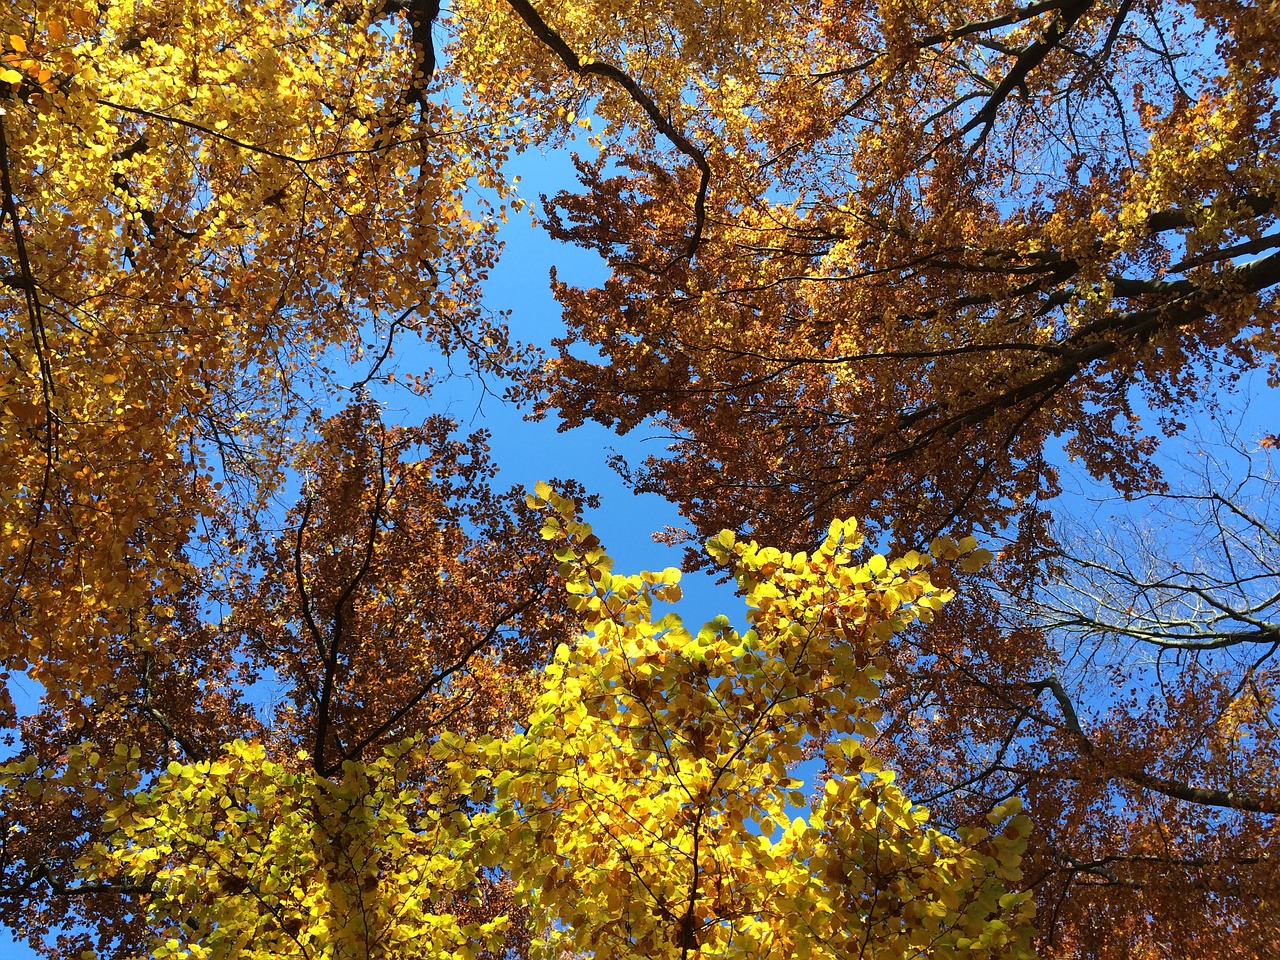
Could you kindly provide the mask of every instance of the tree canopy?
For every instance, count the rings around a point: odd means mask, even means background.
[[[1237,380],[1258,369],[1275,379],[1277,247],[1277,10],[1249,3],[1125,3],[801,4],[738,23],[713,84],[695,54],[713,43],[671,30],[653,47],[627,48],[636,63],[686,71],[673,114],[708,164],[660,158],[619,139],[579,168],[582,188],[558,195],[551,233],[599,252],[611,269],[597,288],[558,278],[568,332],[538,381],[537,401],[574,424],[591,418],[625,431],[652,423],[672,438],[668,451],[622,466],[638,487],[679,502],[693,543],[725,526],[801,548],[833,517],[859,515],[886,541],[917,548],[942,531],[978,532],[1001,549],[988,586],[967,591],[938,624],[901,645],[878,743],[916,791],[960,823],[1008,791],[1034,798],[1042,839],[1034,869],[1045,951],[1112,956],[1275,951],[1276,728],[1271,527],[1253,502],[1232,497],[1245,480],[1205,463],[1212,485],[1160,472],[1158,443],[1199,417],[1231,421]],[[1060,486],[1067,461],[1124,497],[1171,496],[1169,514],[1201,497],[1200,522],[1169,527],[1174,540],[1115,538],[1072,518]],[[1082,591],[1093,633],[1081,635],[1078,617],[1043,616],[1065,579]],[[1169,642],[1232,628],[1236,637]],[[1114,545],[1099,559],[1093,540]]]
[[[1275,528],[1263,506],[1266,469],[1201,484],[1159,470],[1159,439],[1224,408],[1241,374],[1276,370],[1279,22],[1274,4],[1086,0],[828,3],[358,0],[211,3],[206,0],[18,0],[0,13],[0,493],[4,507],[0,714],[15,747],[0,776],[0,917],[53,955],[306,956],[1026,956],[1109,957],[1277,953],[1276,803]],[[591,493],[569,480],[527,493],[499,488],[483,431],[463,437],[443,415],[402,423],[391,413],[398,390],[431,400],[432,374],[396,363],[418,343],[563,420],[668,431],[672,446],[623,474],[680,506],[690,561],[734,581],[748,613],[695,628],[653,605],[679,602],[678,571],[620,576],[578,512]],[[539,207],[550,236],[597,251],[609,269],[598,288],[553,274],[567,332],[547,357],[483,300],[508,216],[528,213],[510,161],[525,150],[577,150],[578,180]],[[1157,498],[1202,548],[1072,532],[1058,449],[1121,497]],[[42,702],[19,709],[7,684],[18,675],[40,683]]]

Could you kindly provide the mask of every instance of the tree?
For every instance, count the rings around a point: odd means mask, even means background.
[[[402,780],[423,776],[426,757],[395,750],[408,737],[424,738],[444,727],[470,738],[506,735],[527,711],[535,693],[534,670],[557,644],[572,638],[576,627],[558,593],[554,569],[521,493],[492,491],[493,465],[484,454],[483,436],[454,439],[448,422],[437,416],[419,428],[386,427],[368,401],[349,407],[318,425],[318,438],[298,455],[297,469],[310,478],[279,529],[266,525],[267,513],[242,530],[223,530],[211,546],[222,562],[205,562],[168,606],[135,617],[135,632],[123,640],[149,639],[119,653],[111,680],[79,693],[77,723],[53,697],[22,723],[22,775],[5,801],[4,908],[12,925],[35,933],[80,924],[88,929],[56,944],[58,954],[92,948],[105,955],[143,951],[156,932],[138,901],[150,885],[83,880],[86,860],[123,836],[119,810],[124,786],[180,766],[215,776],[260,811],[278,789],[282,808],[300,817],[328,785],[345,797],[359,784],[382,784],[392,767]],[[478,877],[466,889],[467,910],[477,924],[518,912],[509,885],[495,877]],[[228,856],[244,859],[254,851],[226,839]],[[58,786],[40,790],[29,785],[56,774]],[[290,833],[281,839],[286,853],[303,841]],[[121,766],[98,769],[96,756]]]
[[[591,418],[625,431],[647,425],[671,436],[669,452],[624,468],[637,486],[679,502],[696,541],[725,526],[798,549],[836,516],[860,515],[886,542],[919,547],[941,531],[974,529],[1003,541],[995,589],[972,586],[931,631],[910,635],[897,651],[879,745],[918,792],[958,824],[1008,792],[1032,795],[1044,845],[1033,851],[1046,951],[1068,956],[1276,952],[1276,874],[1264,854],[1275,833],[1275,749],[1273,691],[1264,685],[1254,706],[1230,708],[1247,671],[1204,674],[1193,660],[1162,659],[1163,681],[1124,658],[1069,689],[1062,676],[1074,646],[1025,608],[1074,545],[1056,540],[1057,446],[1122,495],[1154,495],[1166,484],[1152,457],[1158,438],[1213,410],[1243,371],[1275,368],[1277,150],[1275,9],[1248,4],[1121,2],[790,5],[783,11],[738,10],[735,40],[714,21],[646,33],[644,43],[602,49],[668,91],[668,114],[699,152],[676,166],[626,127],[611,126],[602,158],[580,161],[581,190],[560,194],[552,234],[598,251],[611,273],[596,290],[557,285],[569,332],[532,393],[572,425]],[[1234,732],[1224,719],[1235,710],[1252,719]]]
[[[6,668],[41,683],[41,711],[23,721],[20,749],[43,771],[70,760],[83,742],[99,742],[151,776],[170,763],[209,763],[230,740],[295,751],[308,736],[318,777],[452,714],[455,728],[498,733],[517,716],[529,669],[567,632],[563,605],[557,603],[519,495],[494,493],[482,434],[457,442],[439,417],[418,428],[384,427],[370,391],[395,379],[388,362],[394,340],[416,334],[489,373],[517,360],[504,329],[480,308],[477,285],[492,262],[507,190],[497,172],[505,143],[460,132],[479,117],[412,94],[430,78],[427,51],[343,5],[152,3],[87,5],[45,2],[10,5],[0,17],[0,153],[4,432],[0,460],[5,516],[0,652]],[[48,947],[57,954],[92,943],[105,952],[141,949],[151,936],[137,888],[75,884],[77,861],[112,836],[108,797],[88,778],[41,806],[7,795],[3,901],[10,924],[37,939],[50,928],[71,931]],[[506,910],[510,891],[495,878],[471,890],[475,916]],[[245,694],[253,678],[283,689],[277,714],[257,711]],[[426,603],[445,591],[453,604],[405,616],[408,586]],[[308,494],[290,515],[283,508],[308,472]],[[494,207],[472,193],[473,182],[494,186]],[[396,683],[409,661],[427,673]],[[420,16],[402,27],[421,35]]]
[[[866,515],[907,542],[962,520],[994,532],[1016,521],[1034,545],[1042,513],[1034,505],[1057,489],[1044,443],[1061,434],[1090,471],[1131,492],[1149,488],[1151,439],[1134,433],[1132,385],[1171,422],[1208,394],[1200,375],[1220,364],[1244,368],[1272,360],[1271,326],[1280,262],[1274,254],[1275,160],[1273,15],[1248,4],[1046,3],[1024,5],[864,4],[835,15],[823,6],[791,8],[782,24],[753,24],[730,54],[707,39],[695,48],[716,50],[719,85],[686,92],[678,114],[715,172],[704,200],[691,175],[672,176],[621,135],[609,141],[608,162],[582,163],[582,194],[562,193],[552,232],[601,252],[612,272],[600,290],[559,289],[570,331],[544,381],[544,401],[573,423],[591,417],[627,430],[654,416],[675,434],[674,456],[652,458],[636,480],[678,501],[700,534],[737,524],[803,541],[842,511]],[[665,47],[636,52],[639,63],[681,61],[686,86],[696,88],[705,65],[687,53],[696,42],[674,27]],[[601,351],[601,363],[573,352],[579,342]],[[707,456],[723,469],[700,471]]]
[[[572,501],[543,486],[528,506],[548,512],[541,536],[554,543],[569,601],[587,627],[572,646],[561,644],[518,733],[493,723],[471,726],[475,696],[464,686],[430,681],[423,689],[448,707],[419,722],[416,734],[369,753],[356,745],[340,763],[326,761],[325,716],[279,722],[255,744],[240,738],[193,761],[164,764],[137,745],[81,740],[42,758],[35,753],[2,767],[9,869],[43,817],[65,823],[69,806],[79,807],[84,833],[72,865],[39,861],[20,892],[76,904],[83,923],[97,925],[97,950],[147,950],[152,956],[399,957],[583,953],[604,957],[717,955],[842,957],[871,943],[884,956],[1030,957],[1031,893],[1013,890],[1030,824],[1014,800],[990,811],[991,830],[937,831],[866,749],[887,638],[916,618],[928,619],[951,595],[930,581],[931,556],[856,558],[863,543],[853,523],[836,524],[812,557],[741,543],[726,531],[708,547],[736,575],[746,595],[750,630],[739,634],[723,616],[692,635],[674,613],[655,620],[653,603],[679,600],[678,570],[619,577]],[[824,759],[817,796],[804,799],[796,765],[815,752]],[[364,603],[334,604],[334,663],[341,630],[356,630]],[[125,900],[136,938],[106,922]],[[937,559],[963,559],[963,545],[938,541]],[[313,618],[304,610],[293,622],[304,643]],[[378,653],[364,648],[343,659],[364,666]],[[470,738],[444,726],[444,716],[472,729]],[[309,595],[298,561],[297,603]],[[286,750],[314,738],[316,754]],[[806,803],[808,820],[786,813]]]
[[[0,17],[0,172],[3,189],[0,304],[6,339],[0,472],[6,515],[0,651],[7,671],[26,672],[46,693],[39,712],[23,720],[19,749],[40,772],[76,764],[87,741],[152,777],[169,764],[215,764],[226,742],[246,740],[248,770],[308,746],[314,779],[381,755],[386,745],[444,722],[476,736],[507,731],[532,692],[530,670],[572,633],[520,495],[492,492],[483,434],[456,441],[441,417],[417,427],[385,426],[371,392],[394,381],[393,341],[418,334],[486,374],[518,361],[504,329],[479,306],[478,286],[493,258],[507,191],[497,171],[506,143],[470,130],[484,118],[417,95],[431,76],[423,17],[382,12],[385,30],[348,5],[150,3],[89,5],[11,4]],[[77,862],[117,834],[106,788],[90,768],[47,799],[7,792],[3,862],[5,919],[35,939],[61,928],[48,949],[59,955],[93,945],[106,954],[143,950],[153,935],[137,884],[80,884]],[[474,923],[518,912],[501,877],[480,877],[466,893]],[[275,711],[255,709],[253,680],[284,697]],[[305,492],[292,513],[283,506],[301,486]],[[493,186],[492,207],[471,185]]]
[[[584,648],[549,673],[567,686],[540,692],[536,676],[591,603],[564,600],[533,541],[530,507],[490,489],[483,436],[454,440],[445,421],[385,423],[398,389],[429,393],[429,377],[395,366],[399,344],[415,337],[574,421],[589,416],[627,427],[660,416],[682,438],[673,461],[654,463],[639,479],[680,503],[703,538],[736,528],[784,551],[763,563],[803,580],[835,517],[861,514],[921,563],[934,535],[954,526],[1019,532],[997,568],[1009,596],[1025,597],[1051,544],[1045,501],[1056,489],[1045,440],[1062,428],[1088,465],[1126,490],[1147,489],[1149,439],[1131,435],[1129,384],[1174,419],[1208,357],[1245,366],[1270,357],[1274,306],[1274,36],[1268,13],[1235,3],[786,6],[691,1],[619,9],[613,3],[462,0],[210,4],[204,0],[21,0],[0,14],[0,373],[5,668],[27,674],[46,691],[41,711],[23,721],[23,760],[7,772],[5,911],[36,938],[61,922],[73,928],[55,951],[144,949],[163,928],[179,943],[230,950],[245,929],[265,950],[305,943],[532,949],[522,914],[623,950],[658,941],[685,955],[706,939],[730,949],[797,936],[756,896],[741,916],[703,916],[720,882],[770,884],[789,903],[821,904],[806,950],[846,939],[855,928],[898,950],[903,916],[933,910],[937,952],[1025,947],[1025,890],[1012,874],[1014,846],[985,845],[988,814],[1032,786],[1038,815],[1055,824],[1105,816],[1116,835],[1135,822],[1112,803],[1116,782],[1137,784],[1144,799],[1195,785],[1181,778],[1170,734],[1155,761],[1139,770],[1129,741],[1102,744],[1055,673],[1058,651],[1042,631],[1002,629],[994,591],[974,588],[928,628],[873,638],[886,663],[876,747],[939,812],[946,829],[927,832],[904,800],[835,760],[830,801],[864,806],[872,831],[842,834],[815,821],[782,850],[822,848],[828,867],[815,886],[816,860],[763,858],[762,841],[702,859],[704,821],[733,797],[689,800],[665,782],[671,858],[640,864],[630,841],[592,821],[605,874],[584,876],[585,860],[548,864],[515,825],[550,818],[539,843],[582,816],[584,787],[537,779],[513,744],[532,716],[573,707],[574,690],[611,681],[622,662]],[[560,287],[573,340],[556,363],[516,343],[480,297],[507,212],[522,209],[503,163],[514,151],[567,145],[584,123],[598,152],[580,163],[586,195],[562,197],[551,231],[601,250],[613,275],[601,292]],[[1028,850],[1051,951],[1138,952],[1150,917],[1201,950],[1215,949],[1241,931],[1208,912],[1190,923],[1164,902],[1103,898],[1067,881],[1061,910],[1047,877],[1099,877],[1079,848]],[[602,741],[588,730],[634,742],[635,757],[682,782],[705,761],[688,704],[713,707],[664,646],[661,701],[675,718],[633,731],[588,725],[581,736],[529,743],[546,768],[566,771]],[[612,927],[587,929],[565,895],[607,876],[636,888],[674,876]],[[981,748],[1043,749],[1061,776],[1027,782],[975,760]],[[1214,857],[1196,824],[1144,807],[1143,822],[1178,824],[1174,843]],[[745,730],[790,763],[805,739],[776,744],[771,715]],[[1239,828],[1271,827],[1261,806],[1227,805]],[[621,771],[590,768],[587,784],[631,790]],[[776,782],[738,811],[759,809],[776,825]],[[726,694],[746,667],[716,646]],[[747,550],[732,562],[748,595],[759,587]],[[1237,900],[1271,889],[1259,862]],[[1265,953],[1265,905],[1244,943]],[[1057,806],[1060,785],[1103,771]],[[298,881],[268,907],[262,884]],[[860,718],[870,687],[839,702]],[[882,845],[893,869],[866,870]]]
[[[1275,936],[1269,904],[1276,879],[1269,852],[1274,836],[1276,809],[1275,651],[1276,535],[1272,513],[1275,483],[1268,452],[1242,442],[1235,431],[1213,424],[1190,435],[1182,462],[1166,470],[1177,484],[1163,494],[1099,503],[1093,517],[1061,522],[1056,577],[1013,613],[1017,627],[1052,631],[1064,652],[1047,707],[1060,732],[1057,740],[1065,765],[1089,778],[1110,777],[1132,806],[1152,811],[1107,825],[1093,822],[1087,835],[1064,819],[1051,843],[1070,855],[1051,884],[1063,893],[1064,879],[1088,874],[1104,885],[1061,910],[1115,910],[1127,900],[1134,936],[1176,951],[1199,941],[1208,949],[1219,948],[1202,930],[1161,931],[1147,917],[1175,914],[1189,902],[1217,908],[1231,917],[1225,933],[1264,952]],[[1112,941],[1115,932],[1075,920],[1095,940]],[[1123,688],[1099,704],[1095,691],[1123,679]],[[1032,755],[1010,753],[1007,765],[1028,764]]]
[[[236,512],[256,514],[280,487],[310,412],[357,388],[339,372],[363,360],[368,384],[396,333],[408,330],[465,355],[481,369],[498,369],[513,358],[504,330],[480,312],[476,287],[495,255],[496,211],[463,209],[468,180],[497,185],[502,144],[449,134],[469,121],[441,102],[405,105],[400,97],[415,69],[414,50],[394,33],[367,29],[341,5],[243,4],[228,36],[225,5],[146,3],[84,7],[69,3],[20,4],[5,13],[4,118],[0,144],[6,277],[1,293],[8,346],[2,476],[8,512],[2,652],[10,668],[29,669],[54,702],[75,704],[82,692],[111,681],[122,639],[133,636],[141,614],[182,591],[200,523]]]
[[[630,74],[574,49],[525,2],[495,11],[459,5],[444,24],[437,5],[133,3],[83,7],[68,0],[5,9],[0,133],[6,368],[3,376],[6,599],[0,657],[44,687],[40,708],[20,721],[18,754],[1,772],[0,908],[15,929],[54,955],[525,955],[566,946],[609,955],[776,951],[836,955],[856,942],[893,956],[930,949],[976,958],[1026,955],[1033,909],[1016,885],[1029,822],[1009,803],[990,810],[990,830],[935,831],[851,733],[865,738],[886,636],[942,603],[921,554],[857,563],[854,527],[836,526],[813,558],[716,541],[756,609],[743,636],[719,622],[694,637],[675,619],[651,620],[651,602],[676,599],[675,572],[617,579],[570,501],[546,489],[531,503],[493,490],[483,434],[455,440],[449,421],[388,425],[374,391],[392,390],[394,339],[416,333],[485,374],[512,374],[529,361],[478,299],[511,193],[499,169],[510,148],[563,137],[573,120],[560,109],[530,133],[524,82],[548,76],[543,102],[558,94],[561,67],[609,82],[618,109],[637,110],[680,149],[695,151]],[[827,769],[808,824],[786,816],[804,746],[825,750]],[[503,74],[484,61],[509,38],[524,44],[528,67]],[[439,76],[434,27],[447,29],[449,76]],[[551,502],[543,538],[562,541],[553,561],[532,517]],[[582,888],[595,892],[596,916],[583,911]],[[605,790],[617,824],[598,818]],[[602,736],[624,747],[601,755]]]

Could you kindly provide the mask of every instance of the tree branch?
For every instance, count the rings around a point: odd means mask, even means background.
[[[998,111],[1013,90],[1024,84],[1027,77],[1061,42],[1074,25],[1093,5],[1094,0],[1073,0],[1058,7],[1059,13],[1045,34],[1022,50],[1018,55],[1012,67],[997,86],[981,109],[960,131],[961,136],[977,128],[982,127],[978,140],[979,144],[985,139],[995,121]]]
[[[324,761],[330,717],[329,713],[339,660],[340,648],[345,631],[344,610],[356,590],[366,577],[374,556],[386,488],[385,435],[379,438],[378,486],[370,513],[368,532],[360,565],[334,604],[333,618],[329,648],[323,659],[324,673],[316,730],[314,769],[322,776],[328,776],[331,771]]]
[[[1081,746],[1082,752],[1116,772],[1118,776],[1138,785],[1172,798],[1202,805],[1273,815],[1279,805],[1273,793],[1257,794],[1209,788],[1195,787],[1185,783],[1139,770],[1128,770],[1116,767],[1113,760],[1101,756],[1095,744],[1083,730],[1071,699],[1056,677],[1052,676],[1038,681],[1025,682],[1023,686],[1037,692],[1049,689],[1063,714],[1066,728]]]
[[[700,172],[700,182],[694,204],[694,231],[686,248],[685,256],[693,259],[701,242],[706,218],[706,199],[712,172],[705,153],[672,124],[649,95],[626,73],[616,66],[599,61],[584,62],[568,45],[557,31],[550,26],[527,0],[507,0],[508,4],[542,42],[551,49],[568,69],[579,75],[593,75],[608,79],[626,91],[635,103],[640,106],[653,124],[679,151],[691,159]]]
[[[143,696],[140,708],[145,715],[160,725],[171,740],[177,743],[188,757],[196,761],[208,758],[208,752],[198,743],[177,732],[166,716],[153,702],[151,676],[153,656],[149,650],[143,653]]]

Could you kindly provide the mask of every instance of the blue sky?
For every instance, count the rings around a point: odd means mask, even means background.
[[[456,420],[462,433],[482,427],[492,432],[491,451],[500,471],[497,486],[518,485],[531,489],[537,481],[559,477],[579,480],[588,491],[601,497],[601,507],[586,516],[623,573],[681,565],[682,550],[653,542],[652,534],[667,525],[682,525],[674,506],[656,495],[633,493],[606,461],[615,451],[634,461],[664,449],[663,431],[641,427],[623,438],[591,421],[571,431],[557,432],[558,420],[553,414],[542,421],[525,420],[526,411],[501,401],[501,384],[488,383],[488,394],[478,380],[460,373],[438,386],[418,413],[443,412]],[[555,265],[562,279],[582,285],[602,281],[607,274],[602,260],[592,252],[553,241],[523,215],[515,215],[503,231],[504,255],[486,285],[486,304],[495,311],[509,311],[513,339],[546,347],[564,331],[560,308],[550,293],[549,272]],[[529,152],[513,165],[521,178],[521,194],[532,201],[576,183],[567,150],[550,153]],[[683,583],[686,599],[680,610],[687,620],[700,623],[722,612],[739,622],[732,590],[703,575],[687,575]],[[410,372],[440,362],[409,348],[398,354],[398,368]]]

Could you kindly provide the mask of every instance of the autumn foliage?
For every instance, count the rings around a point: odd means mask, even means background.
[[[1007,793],[1026,796],[1041,828],[1033,869],[1044,952],[1089,956],[1274,955],[1277,942],[1276,806],[1275,539],[1261,460],[1199,480],[1162,475],[1152,454],[1196,417],[1231,422],[1236,381],[1256,369],[1276,372],[1278,149],[1276,7],[1252,3],[869,3],[741,11],[729,29],[692,18],[638,47],[576,33],[606,58],[658,73],[675,88],[670,113],[712,172],[675,150],[654,153],[643,140],[605,139],[603,155],[579,162],[581,188],[558,195],[550,232],[600,253],[609,278],[592,289],[558,277],[568,332],[534,393],[572,425],[590,418],[624,431],[652,426],[673,438],[668,451],[622,466],[637,486],[680,503],[692,545],[726,526],[794,550],[809,545],[833,517],[861,516],[884,541],[917,548],[942,531],[975,532],[1002,547],[986,585],[971,584],[937,625],[898,646],[877,744],[919,795],[961,824]],[[1144,499],[1175,494],[1151,519],[1171,532],[1162,551],[1142,530],[1127,539],[1070,519],[1058,496],[1067,460],[1117,494]]]
[[[19,936],[58,956],[1019,957],[1274,956],[1278,943],[1275,543],[1265,468],[1183,489],[1153,459],[1161,437],[1222,406],[1237,377],[1276,364],[1279,28],[1274,4],[1084,0],[755,4],[388,0],[276,2],[18,0],[0,13],[0,495],[0,650],[11,755],[0,770],[0,916]],[[401,414],[431,400],[432,374],[411,360],[427,350],[563,420],[670,432],[670,449],[622,471],[682,510],[689,559],[737,585],[746,620],[681,621],[678,571],[619,575],[579,511],[595,503],[577,483],[502,491],[483,431],[463,436],[445,416]],[[546,358],[482,300],[508,215],[526,213],[509,162],[524,150],[573,148],[579,175],[539,215],[552,236],[598,252],[609,272],[598,288],[554,275],[567,333]],[[1071,534],[1058,450],[1121,497],[1172,496],[1161,513],[1202,551]]]
[[[421,732],[330,766],[305,750],[271,759],[264,746],[238,739],[204,758],[150,772],[139,747],[80,741],[44,764],[33,754],[0,773],[34,821],[71,802],[87,802],[101,819],[101,837],[83,845],[73,865],[79,880],[54,894],[139,895],[140,946],[157,956],[464,956],[581,951],[605,957],[715,955],[840,957],[870,941],[883,956],[1029,956],[1031,893],[1015,890],[1030,824],[1015,800],[990,811],[988,827],[951,835],[928,826],[928,811],[912,805],[859,740],[872,732],[884,644],[915,618],[927,620],[951,595],[929,581],[930,556],[852,560],[862,542],[852,523],[838,524],[811,558],[737,542],[728,532],[709,545],[714,558],[736,572],[747,598],[750,629],[740,634],[722,617],[692,635],[674,613],[655,620],[653,604],[679,599],[678,571],[618,576],[571,500],[543,487],[530,506],[549,509],[541,535],[559,546],[559,575],[586,629],[547,666],[522,731],[480,735],[432,716]],[[796,763],[816,750],[822,758],[821,791],[811,799],[793,774]],[[938,557],[956,557],[962,548],[939,540]],[[807,804],[809,818],[789,818],[787,810]]]

